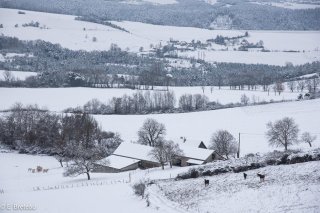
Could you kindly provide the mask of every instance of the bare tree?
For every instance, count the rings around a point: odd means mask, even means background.
[[[235,154],[237,151],[237,144],[235,139],[231,133],[230,133],[226,130],[219,130],[213,134],[211,138],[211,144],[210,148],[214,150],[219,154],[221,155],[225,155],[227,159],[230,154]]]
[[[164,145],[165,147],[166,156],[168,163],[169,161],[170,167],[171,169],[172,167],[173,162],[178,156],[182,156],[183,155],[183,151],[180,149],[179,145],[175,143],[172,141],[166,141]]]
[[[65,168],[64,176],[75,176],[83,174],[87,175],[88,180],[90,180],[90,173],[95,167],[95,162],[102,159],[108,155],[104,145],[103,147],[99,141],[101,138],[101,131],[97,122],[91,115],[85,114],[80,114],[74,115],[70,117],[66,117],[67,120],[65,126],[65,132],[67,140],[66,148],[64,153],[66,157],[68,157],[69,166]],[[71,128],[67,127],[73,123]]]
[[[241,97],[240,102],[241,100],[241,104],[245,105],[249,105],[248,104],[250,100],[249,97],[247,97],[244,93]]]
[[[212,95],[214,88],[214,86],[210,86],[210,91]]]
[[[4,81],[8,82],[8,83],[13,81],[14,79],[14,77],[11,72],[7,70],[8,71],[6,71],[3,73]]]
[[[320,79],[319,75],[315,77],[312,79],[313,92],[316,92],[318,87],[320,83]]]
[[[190,94],[185,94],[181,96],[180,95],[179,102],[179,107],[184,110],[187,111],[192,111],[193,109],[193,96]]]
[[[275,93],[278,92],[279,96],[284,90],[284,87],[282,83],[283,82],[276,82],[273,89],[274,89]]]
[[[166,150],[165,143],[162,139],[161,141],[159,141],[157,146],[152,149],[149,154],[150,156],[161,164],[162,169],[164,169],[164,166],[168,159],[167,158],[167,154]]]
[[[301,137],[301,142],[308,143],[311,148],[312,146],[312,142],[316,140],[317,137],[316,136],[312,136],[309,132],[304,132]]]
[[[69,152],[70,150],[69,156],[71,156],[69,160],[70,164],[66,167],[65,168],[65,172],[62,174],[65,176],[77,176],[82,174],[86,174],[87,175],[87,179],[90,180],[90,173],[95,167],[95,162],[99,160],[100,160],[100,164],[103,164],[102,159],[106,156],[104,151],[97,146],[86,148],[80,145],[77,145],[75,141],[71,146],[69,143]],[[108,164],[107,160],[104,164],[104,166]]]
[[[305,82],[307,89],[309,93],[312,93],[313,89],[312,79],[311,81],[311,79],[307,79],[306,81],[305,79]]]
[[[306,84],[304,80],[298,80],[297,83],[297,90],[300,90],[298,91],[303,92],[304,88],[305,88]]]
[[[205,86],[201,86],[201,88],[204,95],[205,90]]]
[[[151,146],[157,146],[162,140],[166,133],[166,129],[164,125],[164,124],[158,122],[154,119],[148,118],[148,120],[147,118],[138,132],[138,141],[139,143]]]
[[[292,91],[290,92],[294,92],[294,91],[296,87],[296,82],[294,81],[290,81],[288,82],[287,83],[288,88]]]
[[[283,146],[285,147],[285,151],[287,151],[289,145],[291,145],[294,143],[298,143],[298,137],[299,129],[293,118],[286,117],[282,119],[274,122],[275,123],[269,122],[267,125],[267,129],[269,130],[265,133],[268,139],[270,145],[278,147]]]

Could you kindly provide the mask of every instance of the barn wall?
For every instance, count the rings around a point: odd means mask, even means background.
[[[121,169],[121,171],[125,171],[134,170],[139,168],[139,162],[137,162]]]
[[[139,168],[142,169],[146,169],[151,168],[158,167],[161,165],[158,163],[147,161],[142,160],[142,161],[139,162]]]
[[[106,166],[99,165],[95,165],[95,167],[92,172],[97,173],[117,173],[121,171],[121,170]]]

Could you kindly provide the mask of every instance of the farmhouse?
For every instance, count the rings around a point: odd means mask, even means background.
[[[94,171],[95,172],[115,173],[138,169],[146,169],[160,166],[160,163],[156,160],[149,154],[153,148],[149,146],[131,143],[122,143],[112,155],[106,158],[96,162],[96,167]],[[213,150],[195,147],[190,146],[183,144],[179,144],[182,151],[183,151],[183,155],[177,157],[173,163],[174,165],[179,166],[199,165],[207,163],[212,161],[218,159],[218,155]]]
[[[178,157],[174,163],[174,164],[178,166],[182,166],[199,165],[208,163],[213,161],[219,159],[217,154],[216,154],[214,150],[196,147],[191,146],[184,144],[179,144],[180,149],[183,151],[183,155]]]

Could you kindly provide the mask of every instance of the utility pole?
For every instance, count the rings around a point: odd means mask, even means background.
[[[241,133],[239,133],[238,144],[237,158],[241,157],[240,156],[240,141]]]

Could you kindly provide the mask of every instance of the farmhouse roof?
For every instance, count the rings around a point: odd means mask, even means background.
[[[117,169],[121,169],[128,166],[133,164],[139,162],[140,160],[124,157],[113,155],[112,155],[97,162],[95,164],[102,165],[110,167]]]
[[[214,153],[214,150],[200,148],[186,145],[187,144],[183,144],[179,143],[179,146],[180,148],[183,152],[183,156],[188,158],[198,160],[205,161],[208,157]]]
[[[129,142],[123,142],[125,143],[121,143],[119,147],[117,148],[113,154],[113,155],[125,157],[139,160],[143,160],[152,162],[156,162],[149,153],[151,152],[152,148],[152,147],[144,145],[131,143]]]

